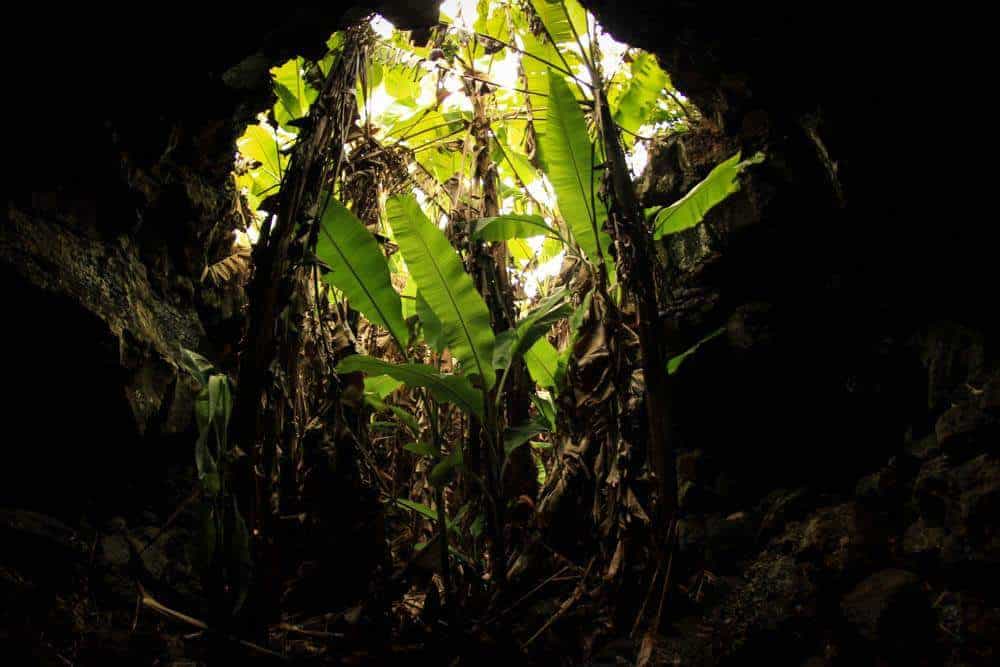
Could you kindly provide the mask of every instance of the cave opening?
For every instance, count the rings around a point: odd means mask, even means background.
[[[424,658],[455,664],[993,664],[1000,624],[996,571],[1000,414],[992,243],[970,191],[986,192],[950,121],[966,68],[928,57],[920,34],[855,7],[817,8],[822,19],[775,6],[627,0],[387,0],[348,7],[292,7],[273,12],[149,9],[158,34],[87,8],[68,9],[58,22],[30,16],[53,49],[31,49],[33,68],[12,68],[10,88],[38,99],[8,139],[21,167],[9,176],[8,216],[0,230],[0,274],[11,295],[3,338],[12,377],[0,505],[0,637],[14,664],[390,664]],[[36,72],[64,72],[68,61],[95,74],[43,85]]]

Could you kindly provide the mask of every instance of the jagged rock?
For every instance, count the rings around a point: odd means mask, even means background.
[[[989,450],[995,451],[1000,440],[1000,375],[994,375],[984,381],[983,385],[979,387],[969,386],[970,397],[946,410],[938,420],[935,426],[936,439],[943,451],[957,458],[968,458],[978,453]]]
[[[1000,637],[1000,609],[988,602],[981,591],[967,591],[959,592],[945,591],[939,595],[934,605],[937,615],[937,619],[952,655],[953,664],[994,665],[997,657],[998,649],[997,637]]]
[[[923,462],[936,457],[942,453],[935,434],[932,432],[925,437],[908,444],[905,449],[905,453],[912,459],[919,462]]]
[[[903,544],[904,552],[919,560],[938,559],[944,565],[952,567],[967,565],[991,566],[1000,561],[1000,536],[996,531],[997,517],[1000,510],[1000,461],[987,453],[956,466],[951,466],[947,456],[927,461],[921,469],[914,487],[913,497],[920,516],[906,531]]]
[[[718,515],[710,515],[706,523],[706,560],[715,570],[722,573],[733,570],[751,551],[756,543],[757,527],[753,517],[748,512],[736,512],[726,516]]]
[[[955,458],[967,458],[983,451],[996,449],[1000,423],[994,415],[985,413],[977,406],[966,404],[957,406],[944,413],[936,425],[936,434],[942,450]]]
[[[948,405],[955,397],[956,393],[978,373],[983,369],[985,357],[984,338],[980,332],[953,322],[944,321],[931,324],[921,338],[921,358],[928,372],[928,401],[930,409],[939,409]]]
[[[738,148],[718,132],[705,128],[677,135],[653,142],[649,149],[648,164],[637,184],[637,194],[643,201],[643,206],[669,205],[678,199],[703,178],[719,163],[731,156]]]
[[[715,571],[724,573],[738,571],[739,559],[745,557],[756,543],[756,525],[752,517],[743,511],[724,516],[718,513],[693,515],[677,520],[677,534],[679,553],[697,562],[702,562]]]
[[[759,510],[762,516],[760,524],[760,537],[766,539],[780,533],[788,523],[803,518],[815,505],[816,500],[813,493],[804,488],[790,490],[778,489],[767,496],[761,504]]]
[[[710,608],[700,617],[684,617],[673,623],[673,633],[659,642],[656,664],[678,665],[753,664],[796,664],[816,649],[819,635],[816,586],[812,582],[807,568],[790,556],[765,551],[745,570],[742,577],[713,577],[695,584],[697,601]],[[702,595],[706,587],[719,590]]]
[[[861,502],[867,506],[880,506],[891,493],[895,484],[895,480],[892,471],[884,470],[866,476],[859,480],[855,488],[855,495]]]
[[[970,530],[988,532],[988,528],[992,526],[1000,506],[1000,461],[989,454],[981,456],[953,469],[953,477],[960,492],[960,518],[967,523]]]
[[[751,660],[765,656],[774,664],[788,664],[792,655],[801,657],[804,647],[812,644],[817,612],[817,590],[804,565],[787,555],[764,552],[745,572],[746,584],[731,594],[711,616],[711,623],[716,629],[715,645],[719,647],[720,657],[732,659],[734,664],[748,664]],[[779,637],[781,641],[775,645],[774,640]]]
[[[19,509],[0,509],[0,541],[4,546],[1,563],[14,567],[30,578],[45,577],[54,585],[63,585],[77,574],[77,566],[88,553],[88,546],[73,528],[50,516],[36,512]]]
[[[897,569],[885,569],[867,577],[842,599],[841,608],[846,618],[863,638],[870,640],[897,639],[906,632],[927,632],[931,627],[931,617],[929,605],[920,585],[920,578],[911,572]]]
[[[87,600],[81,585],[86,576],[85,566],[88,547],[72,528],[54,518],[39,513],[16,509],[1,509],[0,514],[0,543],[4,544],[0,558],[0,634],[1,654],[13,664],[36,664],[33,650],[34,637],[40,630],[48,639],[49,645],[69,645],[80,635],[87,623]],[[29,652],[23,659],[18,656],[21,650]]]
[[[719,319],[718,311],[722,302],[722,294],[716,289],[678,286],[672,299],[661,314],[666,338],[672,349],[682,350],[697,342],[699,335],[703,335]]]
[[[942,526],[930,524],[922,518],[920,518],[908,527],[903,536],[903,552],[914,558],[916,562],[925,565],[932,562],[939,554],[945,538],[945,531]]]
[[[730,344],[738,348],[746,350],[765,346],[773,342],[774,333],[771,318],[772,305],[758,302],[740,305],[728,319],[726,327]]]
[[[887,510],[901,504],[908,489],[908,482],[918,470],[918,462],[908,454],[892,458],[880,471],[862,477],[855,486],[855,497],[866,507],[879,510]]]
[[[142,435],[163,410],[192,390],[187,378],[177,372],[180,347],[197,348],[204,333],[200,321],[192,308],[182,308],[154,292],[136,247],[125,236],[109,244],[87,237],[63,225],[40,218],[31,218],[17,210],[10,210],[10,221],[0,228],[0,261],[28,285],[57,300],[62,308],[73,307],[89,320],[100,323],[103,339],[88,342],[98,348],[104,346],[115,354],[123,378],[121,398],[108,396],[108,400],[125,400],[133,418],[135,433]],[[163,432],[182,432],[193,418],[190,410],[180,410],[170,415],[160,427]]]
[[[801,560],[809,560],[834,574],[841,575],[859,571],[875,563],[884,555],[885,541],[876,524],[874,517],[854,502],[821,509],[802,523],[792,527],[778,541],[790,544],[794,554]]]
[[[945,457],[938,457],[927,462],[921,467],[914,483],[913,498],[921,516],[933,520],[943,520],[952,491],[948,473],[949,460]]]

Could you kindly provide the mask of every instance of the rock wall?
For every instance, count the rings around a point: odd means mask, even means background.
[[[617,38],[655,51],[675,82],[709,116],[711,126],[656,145],[638,190],[648,205],[674,200],[734,150],[767,152],[767,163],[749,170],[740,193],[710,212],[703,225],[666,239],[661,249],[670,288],[661,313],[670,348],[680,351],[720,326],[726,331],[687,360],[674,378],[679,487],[678,572],[685,572],[653,664],[993,664],[999,635],[1000,599],[991,570],[996,568],[997,434],[994,398],[1000,336],[989,310],[991,236],[967,202],[938,200],[937,193],[964,191],[960,177],[917,168],[930,162],[972,163],[961,147],[920,143],[919,118],[908,113],[924,89],[901,60],[919,33],[896,34],[887,22],[846,4],[835,12],[788,13],[782,8],[720,3],[672,3],[668,11],[642,2],[585,1]],[[919,75],[947,74],[943,59]]]

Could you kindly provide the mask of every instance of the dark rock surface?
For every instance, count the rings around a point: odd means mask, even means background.
[[[678,552],[688,569],[704,572],[682,588],[699,614],[677,618],[658,644],[658,656],[666,664],[749,664],[761,661],[776,664],[993,665],[1000,638],[1000,599],[995,572],[1000,562],[997,535],[999,469],[990,430],[971,430],[967,447],[985,452],[973,458],[955,458],[938,450],[933,432],[873,473],[860,476],[852,490],[827,495],[806,489],[772,492],[753,509],[723,518],[718,512],[689,511],[678,525]],[[702,476],[704,451],[691,451],[678,456],[678,476],[688,484]],[[725,532],[718,527],[733,521],[751,528],[740,532],[739,549],[720,548]],[[972,413],[991,409],[978,392],[969,401]],[[722,497],[722,511],[735,509],[738,497]],[[690,613],[690,609],[678,604],[676,613]]]

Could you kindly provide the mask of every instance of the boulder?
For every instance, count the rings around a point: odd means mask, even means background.
[[[1000,637],[1000,609],[984,595],[982,591],[971,590],[967,591],[945,591],[938,595],[934,607],[937,614],[937,619],[954,664],[993,665],[999,656],[997,637]]]
[[[64,220],[28,215],[12,208],[9,221],[0,227],[0,272],[11,292],[9,315],[12,325],[4,329],[4,347],[14,350],[12,380],[18,387],[7,408],[32,430],[32,439],[12,448],[0,487],[0,502],[35,509],[74,523],[82,511],[96,510],[94,503],[114,505],[113,497],[138,491],[142,496],[129,495],[129,506],[163,502],[157,486],[165,481],[164,462],[193,462],[192,449],[178,446],[177,440],[193,443],[193,403],[197,388],[192,378],[180,368],[181,348],[199,349],[204,339],[203,327],[191,299],[154,287],[135,241],[126,235],[104,240]]]
[[[856,503],[847,503],[840,505],[821,509],[804,522],[794,552],[800,559],[810,559],[836,574],[846,574],[869,567],[885,554],[885,540],[873,516]]]
[[[898,638],[909,632],[925,632],[931,628],[931,617],[929,604],[921,588],[921,579],[912,572],[896,569],[886,569],[872,574],[861,582],[841,600],[841,609],[846,619],[863,638],[871,641],[890,638]]]
[[[732,593],[710,616],[710,621],[716,632],[715,643],[720,659],[731,660],[731,664],[752,664],[752,661],[763,660],[771,664],[792,664],[795,658],[801,659],[815,643],[818,591],[809,574],[808,568],[791,557],[769,551],[764,553],[748,567],[744,575],[746,584]]]
[[[982,568],[990,569],[1000,562],[1000,535],[997,530],[997,517],[1000,510],[1000,461],[988,453],[954,466],[946,455],[927,462],[921,469],[914,486],[913,497],[919,516],[905,531],[903,542],[904,553],[920,562],[935,561],[963,576],[972,576]]]
[[[1000,373],[985,376],[981,375],[965,385],[965,398],[947,409],[938,419],[935,426],[935,434],[942,451],[957,459],[966,459],[986,451],[996,451],[1000,438]]]
[[[815,494],[805,488],[797,488],[792,490],[780,489],[772,492],[760,504],[759,511],[762,516],[760,524],[760,537],[765,540],[782,532],[788,523],[803,518],[815,505],[816,501]]]

